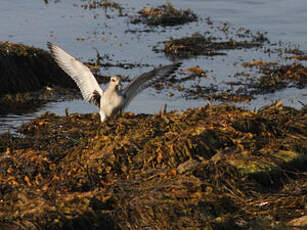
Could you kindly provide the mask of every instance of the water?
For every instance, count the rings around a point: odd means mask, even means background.
[[[148,33],[140,32],[133,33],[127,31],[144,29],[144,25],[134,25],[129,23],[129,18],[145,7],[155,7],[166,3],[166,1],[133,0],[129,1],[116,1],[124,8],[123,12],[129,17],[118,17],[117,11],[99,9],[85,10],[81,6],[89,1],[75,0],[49,1],[48,5],[42,0],[23,1],[17,0],[1,0],[0,5],[0,21],[5,23],[0,23],[0,39],[4,41],[19,42],[24,44],[47,49],[45,42],[49,41],[57,44],[85,62],[96,57],[96,52],[94,48],[98,49],[101,55],[109,55],[108,61],[115,63],[134,63],[149,64],[153,66],[172,62],[162,54],[153,52],[152,48],[157,42],[167,40],[171,37],[177,38],[190,35],[196,32],[203,33],[209,29],[204,19],[208,17],[215,23],[229,22],[233,28],[245,27],[253,31],[268,32],[267,36],[274,43],[281,41],[299,46],[300,50],[307,51],[306,20],[307,22],[307,3],[303,0],[273,0],[269,1],[217,0],[175,0],[171,1],[174,7],[184,9],[191,8],[201,19],[197,22],[178,27],[164,29],[160,28]],[[200,80],[201,84],[217,84],[222,88],[228,87],[223,83],[234,80],[228,77],[244,68],[239,65],[232,64],[257,60],[286,62],[277,55],[268,56],[261,50],[251,49],[228,51],[226,56],[207,57],[203,56],[184,60],[182,68],[198,65],[208,72],[208,78]],[[138,113],[155,113],[167,104],[169,110],[183,110],[204,105],[209,103],[204,99],[187,100],[177,91],[173,97],[167,96],[171,89],[157,93],[154,89],[148,89],[134,99],[126,110]],[[70,113],[76,112],[80,113],[97,112],[95,107],[80,100],[74,100],[48,104],[34,113],[20,115],[10,114],[0,119],[0,132],[12,129],[25,122],[47,111],[63,115],[68,106]],[[307,101],[306,91],[290,88],[268,95],[260,95],[249,104],[239,104],[250,109],[256,109],[281,98],[285,104],[298,108]],[[104,75],[117,74],[134,76],[151,69],[153,67],[141,67],[128,70],[120,68],[106,68],[102,70]]]

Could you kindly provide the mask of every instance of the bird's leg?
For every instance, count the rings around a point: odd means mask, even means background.
[[[121,112],[117,112],[116,114],[112,116],[112,120],[116,121],[117,120],[121,117]]]
[[[106,119],[105,113],[101,111],[98,113],[100,114],[101,122],[104,122]]]
[[[117,119],[118,119],[123,116],[122,112],[123,114],[123,109],[120,109],[116,115]]]

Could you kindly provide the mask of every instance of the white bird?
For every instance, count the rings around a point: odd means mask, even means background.
[[[100,109],[100,117],[102,122],[118,113],[124,109],[136,95],[151,84],[151,83],[159,78],[163,78],[168,76],[178,69],[181,63],[172,64],[153,69],[151,72],[144,73],[139,76],[134,78],[132,82],[123,90],[119,90],[119,87],[121,79],[117,76],[112,76],[108,88],[104,91],[99,85],[89,68],[72,56],[59,47],[49,42],[48,41],[47,45],[53,57],[58,65],[74,80],[81,91],[82,95],[85,100],[94,104]]]

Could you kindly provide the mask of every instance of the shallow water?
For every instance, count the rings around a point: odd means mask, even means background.
[[[101,71],[105,75],[116,74],[134,76],[148,70],[157,65],[170,63],[171,61],[161,53],[154,53],[151,48],[159,42],[167,40],[171,37],[176,38],[190,35],[196,32],[203,33],[210,29],[204,19],[210,17],[215,24],[223,24],[226,20],[234,28],[246,27],[252,31],[268,32],[267,36],[273,44],[281,41],[285,44],[291,43],[307,53],[307,38],[306,34],[307,8],[305,1],[297,0],[248,1],[238,0],[175,0],[171,1],[175,8],[185,9],[189,8],[197,14],[200,20],[197,22],[165,29],[159,27],[152,32],[141,32],[146,26],[129,24],[129,17],[135,16],[137,11],[146,7],[156,7],[167,2],[142,0],[117,1],[124,8],[123,12],[128,14],[128,17],[119,17],[117,11],[99,9],[85,10],[80,6],[89,2],[80,0],[51,1],[47,4],[42,0],[25,1],[13,0],[2,0],[0,4],[0,20],[7,23],[0,23],[0,37],[2,41],[18,42],[46,49],[46,42],[49,41],[57,44],[85,62],[96,57],[95,47],[99,50],[101,56],[106,55],[105,61],[113,63],[134,63],[149,64],[153,67],[134,68],[127,70],[120,68],[106,68]],[[257,60],[286,62],[276,54],[269,56],[261,50],[251,49],[249,50],[237,50],[227,51],[227,56],[208,57],[204,56],[183,60],[183,68],[198,65],[207,72],[208,78],[199,80],[202,85],[217,84],[221,89],[229,87],[223,83],[234,80],[230,76],[244,68],[240,65],[232,64]],[[159,92],[149,88],[136,97],[126,110],[138,113],[155,113],[168,104],[168,110],[183,110],[204,105],[209,102],[203,99],[187,100],[177,91],[173,97],[168,96],[170,89]],[[10,114],[0,119],[0,132],[11,129],[47,111],[57,113],[62,116],[65,112],[65,108],[69,107],[70,114],[76,112],[80,113],[97,112],[95,107],[80,100],[74,100],[48,104],[34,113],[20,115]],[[260,95],[248,104],[239,104],[250,109],[256,109],[281,98],[285,104],[298,108],[307,101],[306,89],[301,90],[290,88],[272,94]],[[189,87],[189,81],[185,86]]]

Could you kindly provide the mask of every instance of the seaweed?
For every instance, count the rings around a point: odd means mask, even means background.
[[[249,48],[260,47],[263,45],[263,41],[261,41],[254,39],[250,41],[245,40],[243,41],[237,41],[233,39],[226,41],[217,42],[215,37],[201,35],[200,33],[196,33],[191,36],[176,39],[172,39],[168,41],[164,41],[164,47],[163,51],[167,56],[184,58],[194,56],[204,55],[208,56],[223,55],[227,55],[222,50]]]
[[[63,72],[56,64],[51,57],[49,53],[41,49],[31,47],[21,44],[17,44],[9,42],[0,42],[0,70],[1,80],[0,95],[21,93],[39,90],[48,86],[52,87],[55,86],[59,86],[73,88],[75,85],[72,79]]]
[[[131,22],[135,24],[139,23],[143,23],[152,26],[156,26],[160,25],[165,27],[166,26],[172,26],[181,25],[190,22],[197,21],[197,15],[193,13],[190,9],[184,10],[178,10],[173,7],[169,2],[167,5],[162,5],[156,8],[144,9],[138,12],[139,16],[134,18]]]
[[[244,77],[236,81],[226,82],[225,84],[230,85],[232,88],[221,89],[218,84],[203,85],[201,81],[205,78],[209,77],[208,70],[204,70],[198,66],[185,69],[179,73],[179,75],[171,77],[167,86],[182,93],[185,98],[192,99],[196,99],[203,98],[207,100],[214,100],[224,102],[244,102],[248,103],[258,95],[272,93],[288,88],[304,89],[306,87],[307,77],[307,73],[306,68],[303,64],[294,62],[291,64],[281,64],[274,62],[252,61],[254,62],[246,62],[242,63],[242,67],[249,68],[249,73],[240,72],[235,75],[236,79],[241,76]],[[188,81],[195,81],[188,87],[184,87],[184,84]],[[251,67],[258,71],[252,72],[250,71]]]
[[[80,93],[74,81],[65,73],[58,66],[48,52],[38,48],[30,47],[25,45],[8,42],[0,42],[0,79],[2,83],[0,87],[0,114],[6,114],[11,113],[20,114],[37,110],[38,108],[51,101],[57,101],[63,99],[70,99],[80,97]],[[95,74],[96,78],[99,83],[107,83],[109,80],[109,76],[102,76]],[[87,66],[95,72],[97,72],[98,65],[86,63]]]
[[[261,75],[258,82],[252,82],[248,85],[254,88],[261,93],[270,92],[274,92],[277,90],[283,89],[289,86],[290,83],[294,83],[296,88],[302,89],[306,87],[307,81],[307,70],[305,66],[301,64],[294,62],[289,65],[279,65],[275,63],[269,63],[257,62],[253,63],[243,63],[244,66],[248,66],[252,67],[255,66],[258,68]]]
[[[119,15],[119,16],[123,16],[123,7],[121,7],[119,3],[113,1],[105,0],[91,0],[86,4],[82,4],[81,7],[85,9],[90,9],[88,10],[102,8],[106,10],[110,9],[112,10],[114,9],[118,11]]]
[[[166,229],[229,229],[273,229],[285,229],[292,224],[301,223],[297,220],[304,211],[306,198],[306,173],[307,131],[306,106],[299,110],[283,106],[280,101],[256,111],[250,111],[228,105],[208,106],[188,110],[182,113],[172,112],[162,112],[152,115],[124,113],[116,119],[112,119],[105,123],[100,123],[98,114],[73,114],[62,117],[51,113],[47,113],[21,126],[19,130],[22,136],[17,137],[7,133],[0,135],[0,210],[1,228],[46,229],[141,229],[145,228]]]

